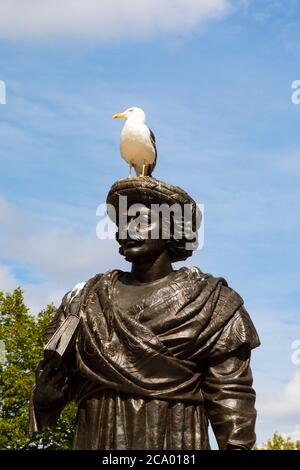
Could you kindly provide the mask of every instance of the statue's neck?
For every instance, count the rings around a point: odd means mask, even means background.
[[[141,263],[133,263],[131,271],[132,277],[139,282],[143,283],[152,282],[164,277],[173,271],[173,269],[167,252],[163,252],[155,259],[147,262]]]

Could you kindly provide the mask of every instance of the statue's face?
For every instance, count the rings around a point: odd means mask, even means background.
[[[128,212],[123,217],[123,223],[120,224],[117,235],[117,239],[121,246],[126,260],[132,262],[139,262],[143,263],[151,260],[157,258],[163,251],[167,250],[167,241],[161,238],[160,221],[161,223],[160,217],[151,217],[151,211],[143,205],[140,206],[136,205],[133,207],[129,208]]]

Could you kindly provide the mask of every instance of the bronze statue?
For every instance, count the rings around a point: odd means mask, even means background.
[[[115,208],[118,226],[117,238],[120,244],[120,253],[132,264],[131,273],[114,270],[96,276],[67,294],[44,334],[48,340],[43,359],[37,370],[36,383],[32,395],[30,432],[42,431],[56,422],[62,409],[71,399],[79,405],[73,449],[210,449],[207,426],[210,421],[220,449],[251,449],[255,441],[255,393],[253,389],[250,362],[251,350],[259,345],[257,333],[239,295],[229,287],[224,279],[205,274],[195,267],[174,270],[171,264],[191,255],[197,244],[198,208],[189,195],[179,188],[147,176],[120,180],[113,185],[107,197],[108,208]],[[161,215],[153,223],[149,218],[149,211],[153,204],[191,206],[191,220],[187,221],[184,216],[176,222],[173,215],[166,224]],[[137,231],[130,231],[130,226],[136,218],[127,211],[125,225],[120,226],[120,196],[127,196],[128,207],[140,203],[139,215],[144,222]],[[189,225],[190,233],[196,234],[192,242],[190,237],[176,237],[176,225]],[[159,238],[153,240],[152,232],[158,228]],[[170,230],[170,237],[164,237],[166,225]]]

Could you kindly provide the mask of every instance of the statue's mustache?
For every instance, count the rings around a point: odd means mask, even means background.
[[[133,242],[133,244],[141,244],[145,241],[145,237],[138,233],[132,234],[125,233],[121,238],[120,235],[116,237],[118,242],[124,247],[130,246],[131,242]]]

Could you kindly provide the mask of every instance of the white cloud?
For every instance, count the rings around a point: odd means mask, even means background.
[[[46,40],[51,39],[65,38],[80,39],[84,38],[105,41],[119,39],[151,37],[170,32],[186,32],[192,30],[207,20],[224,17],[230,10],[230,0],[100,0],[20,0],[0,0],[0,38],[41,38]]]
[[[265,414],[279,417],[286,416],[284,417],[290,416],[294,418],[298,419],[300,425],[300,372],[296,371],[293,375],[291,379],[285,386],[282,395],[279,399],[272,401],[266,402],[262,408],[262,410]]]
[[[280,351],[278,354],[273,356],[273,364],[265,371],[263,376],[260,374],[254,374],[255,379],[255,387],[258,399],[257,406],[258,415],[257,430],[258,445],[260,446],[273,436],[272,435],[277,432],[285,437],[289,437],[294,441],[300,438],[300,373],[299,369],[293,371],[290,379],[286,381],[283,377],[285,374],[281,367],[277,367],[277,361],[280,357]]]

